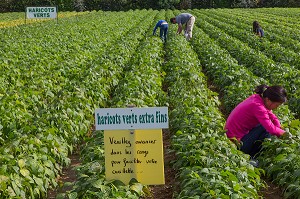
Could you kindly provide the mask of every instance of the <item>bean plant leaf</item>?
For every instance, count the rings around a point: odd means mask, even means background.
[[[298,119],[296,120],[292,120],[290,124],[291,127],[300,127],[300,120]]]
[[[20,159],[19,161],[18,159],[18,164],[21,169],[25,166],[25,162],[24,159]]]
[[[24,177],[26,177],[30,175],[30,174],[29,170],[25,169],[21,169],[20,172]]]
[[[136,183],[130,186],[130,188],[131,190],[136,192],[137,194],[141,195],[143,192],[143,185],[140,183]]]

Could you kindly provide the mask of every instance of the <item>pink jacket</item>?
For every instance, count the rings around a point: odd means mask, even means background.
[[[259,124],[261,124],[266,130],[268,132],[273,135],[279,136],[283,134],[284,130],[281,129],[279,121],[275,114],[272,113],[272,111],[267,109],[264,104],[263,100],[259,94],[254,94],[249,97],[239,104],[237,106],[230,114],[226,122],[225,127],[226,133],[228,138],[232,138],[234,137],[239,140],[251,130]]]

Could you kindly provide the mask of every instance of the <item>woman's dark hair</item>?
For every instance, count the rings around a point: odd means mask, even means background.
[[[256,21],[254,21],[253,24],[253,32],[256,33],[257,33],[257,30],[260,26],[258,22]]]
[[[281,86],[277,85],[274,86],[260,85],[259,86],[258,85],[254,91],[255,93],[260,94],[263,98],[267,98],[266,97],[273,102],[278,102],[283,103],[287,101],[287,93],[285,89]]]

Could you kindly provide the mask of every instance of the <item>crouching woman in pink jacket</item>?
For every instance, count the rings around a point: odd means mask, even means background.
[[[256,87],[254,92],[257,94],[254,94],[249,97],[236,106],[230,114],[226,122],[225,127],[227,137],[231,139],[237,139],[241,144],[240,150],[249,155],[253,158],[258,154],[261,149],[261,145],[264,139],[269,137],[272,135],[279,137],[286,132],[281,128],[279,120],[276,116],[272,111],[282,104],[287,101],[287,95],[286,91],[283,87],[279,86],[271,86],[261,85]]]

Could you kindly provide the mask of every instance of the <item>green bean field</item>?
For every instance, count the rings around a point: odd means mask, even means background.
[[[125,108],[132,103],[137,107],[153,107],[168,106],[170,145],[168,151],[176,156],[169,164],[176,173],[176,186],[170,199],[256,199],[263,198],[260,191],[267,187],[266,178],[279,188],[284,199],[300,199],[300,21],[300,8],[270,8],[238,9],[228,9],[153,10],[105,11],[60,12],[58,20],[28,20],[25,24],[24,13],[0,13],[0,199],[47,199],[49,190],[56,190],[64,186],[58,179],[62,176],[62,170],[71,164],[70,155],[79,150],[81,164],[76,169],[77,180],[68,185],[69,191],[57,194],[56,198],[81,199],[107,198],[128,199],[151,198],[151,186],[133,180],[128,186],[117,180],[107,181],[105,177],[104,132],[94,130],[94,113],[96,108]],[[263,143],[264,152],[259,157],[260,166],[256,168],[249,164],[250,156],[238,150],[236,145],[225,136],[224,126],[228,115],[237,104],[252,94],[255,87],[261,84],[284,86],[288,94],[288,101],[275,111],[283,128],[288,131],[289,136],[273,137]],[[192,39],[188,41],[181,35],[176,35],[177,25],[169,23],[168,37],[165,43],[159,37],[159,29],[155,36],[151,34],[158,20],[164,19],[169,22],[170,18],[187,11],[196,17]],[[259,21],[266,35],[261,39],[252,33],[252,23],[255,19]]]

